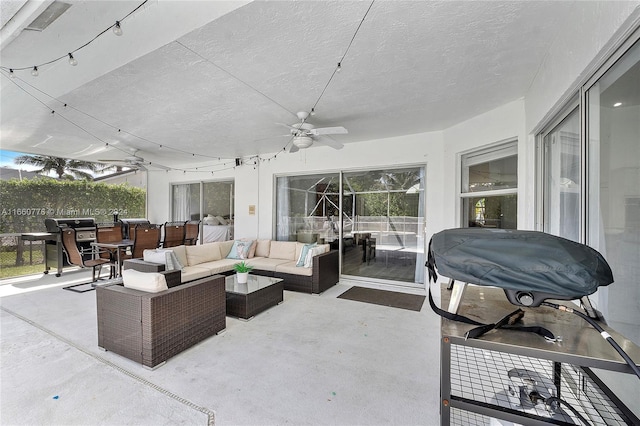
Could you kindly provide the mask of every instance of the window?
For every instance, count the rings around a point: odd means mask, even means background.
[[[587,243],[601,252],[611,266],[615,280],[614,284],[601,291],[599,306],[612,327],[640,345],[640,312],[638,305],[640,294],[640,227],[638,203],[640,199],[640,91],[640,41],[637,42],[587,90],[585,101],[587,122],[588,162],[587,175],[589,190],[587,202]]]
[[[517,141],[511,141],[461,155],[461,187],[462,227],[487,227],[492,228],[515,229],[517,225]]]
[[[233,181],[216,181],[211,182],[203,182],[180,184],[172,184],[172,221],[200,220],[207,215],[220,216],[227,219],[233,218],[233,196],[234,186]]]
[[[575,108],[556,126],[549,132],[543,136],[543,166],[544,192],[543,209],[544,231],[556,235],[575,241],[580,241],[580,224],[581,164],[580,129],[579,110]]]

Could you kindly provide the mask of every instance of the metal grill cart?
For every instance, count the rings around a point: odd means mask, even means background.
[[[552,331],[562,341],[550,342],[535,334],[515,330],[495,329],[478,339],[465,339],[465,335],[474,325],[443,319],[441,326],[441,425],[507,425],[513,423],[529,425],[546,425],[551,424],[582,425],[583,421],[565,406],[553,411],[546,408],[544,404],[533,404],[530,397],[534,393],[555,393],[557,398],[567,402],[591,425],[640,425],[640,419],[592,372],[594,368],[632,374],[631,368],[616,351],[596,330],[577,316],[543,306],[536,308],[525,308],[524,324],[539,325]],[[501,289],[490,287],[468,286],[458,313],[479,321],[502,316],[514,310]],[[640,347],[614,331],[601,325],[620,345],[633,360],[640,360]],[[441,306],[448,306],[452,293],[444,284],[441,289]],[[539,389],[531,386],[533,381],[540,385]],[[637,381],[636,376],[629,376],[630,380]]]

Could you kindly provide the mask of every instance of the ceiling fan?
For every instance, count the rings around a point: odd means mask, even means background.
[[[341,149],[343,144],[323,135],[340,134],[348,134],[347,129],[341,126],[317,128],[312,124],[305,121],[309,116],[309,112],[301,111],[296,114],[301,122],[290,125],[282,124],[290,129],[290,133],[293,137],[291,146],[288,152],[296,152],[300,149],[304,149],[310,147],[315,141],[320,142],[335,149]]]
[[[118,166],[122,165],[124,167],[134,168],[139,170],[148,171],[147,166],[151,166],[166,170],[170,170],[170,168],[156,163],[152,163],[137,155],[138,150],[135,150],[131,156],[128,156],[123,159],[102,159],[97,161],[103,163],[112,164]]]

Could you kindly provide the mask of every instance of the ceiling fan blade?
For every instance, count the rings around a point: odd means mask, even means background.
[[[172,168],[167,166],[162,165],[154,162],[146,162],[145,164],[148,166],[157,168],[165,170],[172,170]]]
[[[314,139],[323,144],[335,149],[342,149],[344,146],[344,144],[329,137],[325,136],[319,136]]]
[[[317,135],[340,134],[346,134],[348,133],[347,129],[341,126],[336,126],[338,127],[334,127],[314,128],[309,130],[308,133],[312,135]]]
[[[291,125],[284,123],[280,123],[279,122],[275,123],[275,124],[283,126],[293,130],[299,130],[299,129]]]

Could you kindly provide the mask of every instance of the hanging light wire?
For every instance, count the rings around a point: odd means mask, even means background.
[[[103,30],[91,39],[79,47],[74,50],[52,60],[38,64],[24,67],[11,67],[1,66],[2,69],[7,70],[11,69],[15,71],[20,70],[25,70],[32,69],[36,67],[40,68],[46,65],[48,65],[66,58],[69,58],[69,55],[78,51],[84,48],[90,44],[106,32],[112,29],[115,25],[113,24]],[[145,0],[135,8],[121,19],[115,22],[121,23],[125,19],[138,10],[148,2],[148,0]]]
[[[316,101],[313,105],[310,115],[315,115],[316,108],[333,79],[336,73],[341,70],[341,66],[349,51],[364,21],[376,0],[372,0],[356,29],[344,53]],[[144,0],[143,2],[121,19],[114,24],[106,28],[93,38],[78,48],[60,57],[41,64],[39,66],[47,65],[65,58],[73,65],[72,60],[77,62],[72,54],[87,46],[103,34],[117,26],[122,21],[146,4],[148,0]],[[175,42],[207,62],[211,64],[272,102],[293,115],[297,115],[270,97],[248,83],[240,79],[226,70],[187,46],[180,42]],[[87,116],[105,125],[118,130],[119,133],[123,130],[98,118],[82,111],[59,100],[41,91],[23,80],[20,80],[24,83],[43,94],[71,109]],[[129,135],[162,148],[167,148],[179,152],[201,157],[216,158],[220,161],[221,157],[214,157],[201,154],[197,154],[160,144],[126,131],[123,132]],[[105,146],[112,147],[128,154],[130,153],[122,149],[103,140],[62,115],[57,114],[67,121],[90,135],[106,145]],[[285,146],[278,152],[272,156],[263,158],[259,154],[253,157],[249,157],[249,159],[255,158],[256,163],[263,161],[269,161],[276,158],[280,153],[285,152],[287,148],[293,141],[296,137],[292,136]],[[12,79],[14,78],[13,70],[22,70],[29,69],[32,67],[12,68],[0,66],[0,69],[7,71]],[[42,104],[54,114],[56,112],[42,101],[14,82],[19,88]],[[37,72],[37,66],[34,66],[32,72]],[[301,124],[305,124],[306,118],[301,120]],[[185,171],[191,169],[171,169]]]

